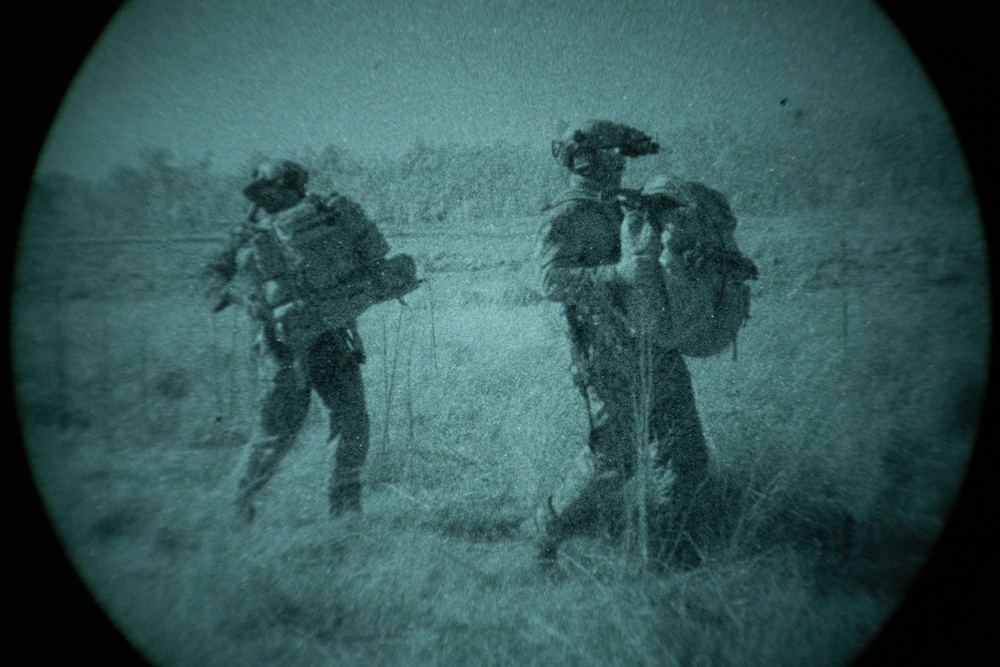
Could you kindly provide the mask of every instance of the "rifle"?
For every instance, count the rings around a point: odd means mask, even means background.
[[[209,263],[205,271],[206,277],[213,280],[219,278],[223,282],[221,286],[211,285],[210,290],[221,289],[222,292],[211,311],[215,314],[238,302],[230,287],[231,282],[238,271],[237,258],[239,251],[253,236],[253,230],[257,227],[256,217],[260,207],[254,203],[247,217],[238,229],[234,231],[226,246],[213,261]]]

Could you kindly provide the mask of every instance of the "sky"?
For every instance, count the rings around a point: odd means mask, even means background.
[[[602,117],[628,122],[656,134],[716,117],[738,123],[765,123],[790,107],[839,113],[896,114],[901,110],[934,107],[933,89],[905,43],[876,5],[868,0],[575,0],[144,0],[131,0],[115,16],[74,79],[43,149],[39,168],[95,177],[136,159],[142,147],[160,147],[187,161],[210,157],[218,164],[243,164],[251,154],[281,155],[336,144],[358,154],[403,152],[418,139],[431,144],[489,144],[499,140],[548,145],[562,123]]]

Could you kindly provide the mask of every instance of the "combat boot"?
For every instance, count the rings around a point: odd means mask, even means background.
[[[256,516],[256,508],[251,496],[251,494],[241,492],[237,497],[235,504],[236,512],[236,519],[239,524],[248,525],[252,523]]]
[[[535,556],[539,569],[545,574],[551,577],[558,577],[563,573],[559,567],[558,550],[561,539],[560,532],[557,527],[559,523],[551,508],[551,499],[547,499],[545,503],[537,510],[534,516],[529,520],[532,524],[532,540],[535,551]]]
[[[336,518],[350,512],[362,513],[361,497],[363,492],[360,480],[360,471],[342,472],[334,472],[329,489],[329,504],[331,516]]]
[[[276,472],[278,465],[285,455],[294,441],[294,435],[274,435],[255,440],[251,445],[245,473],[238,483],[236,505],[238,518],[245,523],[253,522],[256,513],[254,503],[254,498],[266,485]]]
[[[586,447],[577,457],[565,478],[554,494],[546,499],[535,515],[537,559],[544,570],[552,570],[557,566],[559,545],[564,539],[585,529],[604,516],[608,503],[621,483],[621,474],[615,471],[600,472],[596,469],[593,454]]]

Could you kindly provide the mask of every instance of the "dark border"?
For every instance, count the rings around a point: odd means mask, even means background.
[[[5,630],[4,657],[12,664],[70,664],[147,665],[142,656],[128,643],[95,602],[65,554],[34,487],[21,441],[11,382],[4,382],[2,408],[15,441],[4,447],[4,508],[7,518],[3,573]],[[5,68],[12,78],[5,94],[12,115],[5,123],[8,152],[5,157],[10,168],[5,192],[16,194],[13,220],[6,225],[2,248],[6,293],[10,295],[10,283],[19,224],[38,155],[60,104],[74,76],[121,2],[105,0],[82,2],[43,0],[8,9],[3,34],[9,50]],[[5,319],[3,331],[7,352],[4,356],[4,379],[11,377],[9,350],[9,321]]]
[[[981,665],[994,650],[987,625],[988,593],[996,584],[995,512],[996,496],[986,490],[994,456],[987,450],[996,435],[996,421],[988,406],[998,405],[993,371],[980,433],[968,476],[945,533],[903,605],[857,663],[864,665],[903,664],[907,659]],[[127,643],[94,602],[64,554],[35,491],[20,443],[10,382],[4,382],[2,408],[10,414],[9,425],[16,441],[5,447],[4,475],[11,478],[3,485],[7,525],[4,609],[11,643],[5,646],[4,655],[23,655],[20,664],[71,664],[81,660],[95,664],[145,664],[137,652]],[[996,187],[993,182],[998,133],[995,108],[988,101],[998,57],[990,4],[967,0],[951,0],[946,3],[917,3],[910,0],[881,0],[878,4],[895,23],[924,66],[949,111],[973,174],[993,259],[996,251]],[[12,83],[7,99],[15,101],[7,126],[9,179],[6,192],[16,192],[14,224],[8,223],[4,240],[5,280],[9,281],[19,220],[37,155],[72,77],[121,2],[94,0],[85,3],[52,0],[19,5],[16,13],[8,12],[5,32]],[[10,378],[9,353],[5,358],[4,377]]]
[[[992,635],[996,630],[987,627],[997,575],[997,551],[991,529],[996,526],[996,493],[988,491],[990,471],[994,470],[997,424],[996,359],[990,361],[990,374],[974,454],[945,530],[900,608],[858,660],[858,665],[909,664],[989,664],[996,650]],[[996,235],[997,189],[995,185],[998,127],[989,94],[998,61],[996,30],[998,24],[987,4],[973,0],[953,0],[943,3],[914,2],[910,0],[879,0],[878,4],[900,31],[926,71],[951,117],[970,168],[979,201],[992,266],[996,266],[997,239]],[[994,319],[996,312],[996,271],[991,274]]]

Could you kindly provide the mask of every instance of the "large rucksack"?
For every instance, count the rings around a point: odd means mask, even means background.
[[[751,294],[747,281],[756,279],[758,274],[756,265],[739,251],[735,239],[736,219],[725,197],[717,191],[697,182],[664,182],[659,189],[681,205],[671,211],[671,226],[663,231],[662,239],[664,247],[660,257],[669,305],[669,317],[661,336],[660,344],[692,357],[714,356],[733,344],[734,354],[737,334],[749,317]]]
[[[345,197],[335,196],[325,199],[310,195],[303,202],[274,216],[266,229],[254,236],[254,251],[263,282],[264,299],[273,317],[279,340],[295,348],[306,349],[322,331],[350,326],[369,306],[409,294],[419,285],[414,260],[404,253],[387,258],[389,247],[378,228],[366,217],[358,205]]]

